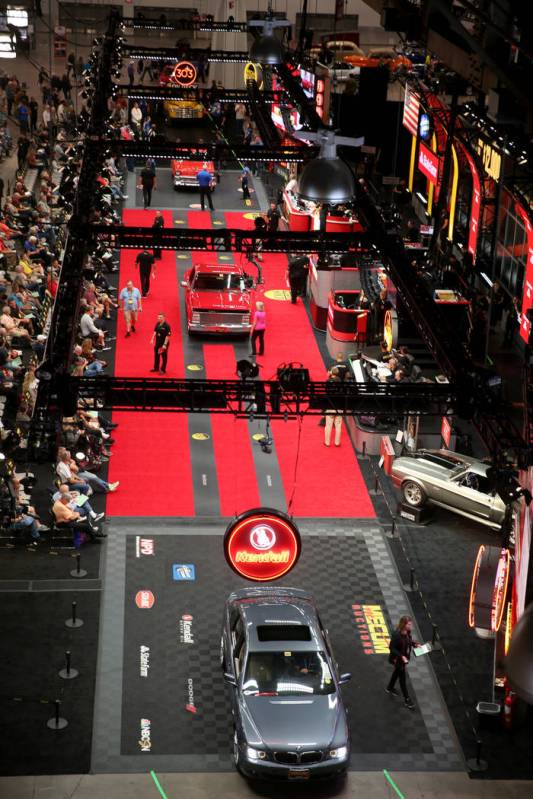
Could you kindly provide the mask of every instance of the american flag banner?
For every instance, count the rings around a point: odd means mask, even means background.
[[[420,104],[419,97],[407,86],[405,91],[404,107],[402,125],[414,136],[418,136],[418,127]]]

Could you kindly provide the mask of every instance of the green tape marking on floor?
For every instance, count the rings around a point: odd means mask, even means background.
[[[385,777],[397,795],[401,799],[406,799],[404,795],[400,790],[386,769],[384,769],[383,772]]]
[[[168,799],[166,794],[163,789],[153,769],[150,773],[151,776],[160,794],[163,799]]]

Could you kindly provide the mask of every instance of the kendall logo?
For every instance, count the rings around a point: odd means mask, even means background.
[[[276,535],[274,529],[270,526],[266,524],[263,524],[254,526],[250,533],[250,543],[254,549],[263,551],[271,549],[276,544]]]
[[[179,621],[179,639],[181,643],[192,644],[194,643],[192,624],[193,624],[193,616],[188,614],[184,614]]]
[[[148,673],[150,666],[150,648],[145,645],[140,645],[140,677],[148,677]]]
[[[151,723],[149,719],[144,719],[144,718],[140,720],[140,736],[139,745],[142,752],[150,752],[152,744],[151,743]]]
[[[197,713],[197,709],[195,705],[194,698],[194,687],[192,678],[188,678],[187,683],[188,702],[185,707],[186,711],[195,714]]]
[[[155,602],[155,598],[153,593],[149,590],[140,590],[136,595],[135,600],[136,604],[139,609],[151,609]]]
[[[155,544],[154,539],[150,538],[144,538],[140,536],[136,536],[136,557],[138,558],[142,556],[153,556],[155,553]]]

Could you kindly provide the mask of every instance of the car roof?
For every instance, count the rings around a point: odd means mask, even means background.
[[[242,268],[234,264],[196,264],[195,269],[196,273],[209,273],[240,274],[243,272]]]
[[[302,599],[282,599],[274,597],[267,600],[238,602],[246,629],[249,651],[263,651],[267,652],[278,651],[315,651],[323,649],[323,639],[319,627],[315,609],[312,602]],[[297,627],[308,626],[310,633],[310,641],[298,640],[292,641],[284,635],[282,640],[259,640],[258,630],[260,626],[274,627],[279,626],[293,626]]]

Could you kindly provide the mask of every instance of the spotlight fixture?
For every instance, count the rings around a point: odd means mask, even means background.
[[[304,199],[310,200],[316,203],[337,204],[351,201],[355,194],[355,179],[352,171],[348,165],[337,156],[337,145],[360,147],[364,142],[364,138],[353,138],[336,136],[334,130],[325,128],[316,132],[302,131],[293,132],[294,136],[300,139],[320,142],[320,149],[319,156],[308,163],[303,170],[298,185],[298,195]]]
[[[291,23],[287,20],[282,20],[274,19],[271,7],[269,6],[266,19],[262,20],[252,20],[248,23],[248,27],[258,27],[262,29],[262,35],[252,43],[249,53],[252,62],[273,66],[282,64],[285,59],[284,49],[281,43],[274,35],[274,29],[278,28],[289,27]]]

